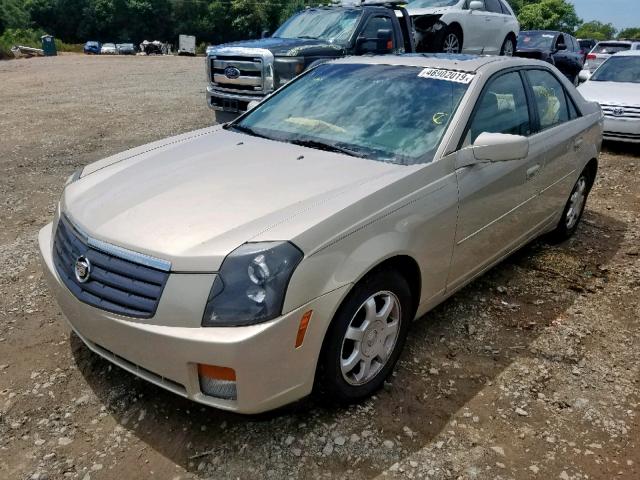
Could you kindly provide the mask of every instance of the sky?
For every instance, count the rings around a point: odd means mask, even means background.
[[[607,23],[613,23],[617,29],[633,27],[640,27],[640,0],[569,0],[575,5],[578,16],[585,21],[598,20]]]

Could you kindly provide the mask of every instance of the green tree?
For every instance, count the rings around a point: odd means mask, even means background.
[[[573,4],[569,3],[565,0],[542,0],[538,2],[525,5],[521,8],[518,17],[522,30],[555,30],[569,32],[573,32],[582,22],[577,15]]]
[[[24,29],[30,27],[30,16],[28,11],[24,5],[24,0],[0,0],[0,34],[2,34],[5,29]]]
[[[614,38],[616,31],[615,27],[610,23],[606,24],[599,21],[591,21],[582,24],[576,32],[576,36],[580,38],[600,40],[606,40]]]
[[[627,28],[620,31],[618,35],[618,38],[633,39],[640,39],[640,27],[636,27],[638,28]]]

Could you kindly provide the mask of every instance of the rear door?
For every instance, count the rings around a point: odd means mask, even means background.
[[[499,0],[485,0],[486,16],[485,24],[489,29],[485,38],[484,49],[482,53],[486,54],[495,55],[500,54],[503,43],[506,37],[505,29],[507,17],[503,13],[502,7]]]
[[[531,138],[531,142],[540,144],[544,151],[544,162],[535,181],[535,187],[540,197],[538,204],[539,209],[536,214],[540,220],[549,221],[563,209],[574,184],[578,166],[578,159],[584,146],[582,136],[585,125],[580,121],[581,115],[559,79],[548,69],[530,69],[525,72],[530,91],[534,99],[536,122],[536,132]]]
[[[484,163],[456,169],[459,193],[458,223],[451,269],[447,288],[453,290],[521,244],[537,227],[532,211],[539,210],[535,204],[537,193],[533,183],[543,164],[544,146],[539,142],[532,144],[527,158],[501,162]],[[488,82],[479,99],[466,130],[458,155],[467,155],[477,137],[484,132],[531,136],[534,117],[525,85],[524,78],[518,70],[512,70],[494,77]]]
[[[491,37],[492,33],[491,24],[492,19],[486,9],[476,10],[469,10],[469,4],[471,0],[467,0],[463,8],[464,10],[460,16],[459,20],[463,28],[464,39],[463,40],[463,52],[473,54],[482,54],[487,44],[491,42]]]

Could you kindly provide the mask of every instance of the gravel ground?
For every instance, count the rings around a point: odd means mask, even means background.
[[[369,402],[346,409],[329,409],[313,398],[267,415],[243,417],[196,405],[141,381],[92,354],[63,328],[61,313],[46,289],[37,256],[36,233],[51,217],[65,178],[81,165],[132,146],[204,126],[213,121],[204,101],[203,59],[65,56],[0,63],[0,345],[0,478],[12,479],[281,478],[582,479],[640,479],[640,421],[637,416],[640,399],[640,156],[634,148],[608,145],[601,159],[601,172],[582,225],[574,239],[556,247],[540,241],[526,247],[415,324],[406,350],[390,383]]]

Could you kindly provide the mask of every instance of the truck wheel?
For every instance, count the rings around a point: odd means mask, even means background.
[[[319,362],[316,378],[316,392],[324,399],[341,404],[350,404],[367,398],[380,388],[393,369],[404,346],[413,313],[410,289],[405,278],[397,272],[390,270],[382,270],[367,277],[356,286],[340,307],[328,329]]]
[[[229,113],[231,112],[218,111],[214,111],[214,124],[222,124],[227,123],[232,121],[240,115],[241,114]]]
[[[456,54],[461,53],[462,49],[462,37],[459,31],[456,29],[448,28],[444,36],[442,47],[442,52],[452,54]]]

